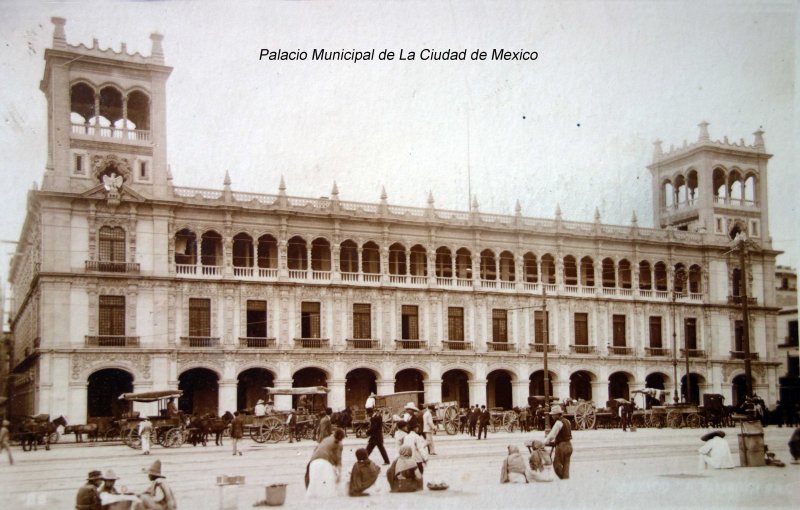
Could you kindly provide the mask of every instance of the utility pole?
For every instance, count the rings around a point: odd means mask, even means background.
[[[749,309],[747,288],[748,278],[747,262],[748,246],[748,239],[743,230],[737,233],[734,240],[737,246],[739,252],[740,274],[740,293],[743,330],[742,334],[743,338],[743,351],[746,386],[746,397],[753,397],[752,382],[752,373],[750,349],[749,326]]]
[[[550,407],[550,401],[549,397],[550,393],[550,382],[548,366],[549,325],[547,309],[547,298],[546,289],[543,284],[543,302],[542,306],[543,312],[543,366],[544,373],[543,376],[545,403],[545,431],[550,431],[550,417],[549,413]]]

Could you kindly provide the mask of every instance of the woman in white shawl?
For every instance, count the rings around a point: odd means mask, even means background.
[[[525,459],[521,455],[517,446],[508,446],[508,456],[504,459],[501,471],[500,483],[527,483]]]
[[[546,482],[554,481],[555,475],[552,460],[545,450],[544,444],[538,440],[534,440],[531,445],[532,451],[529,460],[529,468],[527,475],[529,481]]]
[[[307,498],[324,497],[336,496],[341,475],[342,453],[342,441],[344,437],[343,429],[336,428],[333,434],[323,439],[313,452],[310,462],[308,463],[305,477]]]

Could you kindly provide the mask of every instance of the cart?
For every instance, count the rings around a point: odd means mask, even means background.
[[[394,432],[395,428],[395,423],[403,413],[407,404],[412,402],[419,410],[420,400],[420,395],[425,392],[416,390],[412,391],[397,392],[385,395],[377,395],[375,398],[375,411],[381,413],[383,421],[383,433],[391,436]]]
[[[662,404],[662,399],[668,395],[665,390],[654,388],[647,388],[643,390],[635,390],[631,392],[634,403],[637,394],[641,395],[642,407],[635,409],[632,415],[632,424],[637,427],[663,428],[667,423],[667,407]]]
[[[295,416],[294,431],[294,438],[314,439],[319,423],[318,413],[325,409],[328,388],[321,386],[295,388],[287,387],[266,388],[268,396],[283,395],[290,395],[298,398],[293,406],[294,411],[273,411],[261,420],[253,422],[249,427],[249,435],[254,441],[262,443],[266,442],[275,443],[279,441],[289,439],[290,426],[289,422],[291,413]]]
[[[123,393],[118,399],[130,402],[141,402],[145,403],[158,402],[159,415],[149,417],[153,425],[151,433],[151,443],[157,443],[166,448],[180,447],[186,439],[186,433],[185,424],[182,413],[172,417],[167,415],[167,403],[172,399],[179,397],[184,393],[180,390],[164,390],[139,393]],[[138,426],[142,420],[138,417],[138,413],[131,413],[128,418],[120,421],[120,432],[124,443],[133,449],[141,449],[141,438],[139,437]]]
[[[437,427],[441,425],[442,427],[448,435],[454,435],[458,432],[459,426],[459,410],[457,401],[449,401],[432,404],[435,406],[434,421]]]

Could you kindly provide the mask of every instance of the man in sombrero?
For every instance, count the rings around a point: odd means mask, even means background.
[[[177,504],[173,493],[166,481],[166,477],[161,472],[161,462],[157,459],[149,469],[147,473],[151,484],[146,491],[140,495],[141,504],[140,508],[148,510],[176,510]]]
[[[725,432],[721,430],[716,430],[705,434],[700,438],[706,443],[699,448],[699,469],[711,468],[718,469],[726,469],[733,468],[734,466],[729,446],[725,438]]]

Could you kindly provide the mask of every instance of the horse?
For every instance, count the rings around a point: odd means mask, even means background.
[[[344,430],[346,435],[347,428],[352,425],[352,411],[348,408],[346,408],[342,411],[333,413],[331,417],[331,423],[336,426]]]
[[[204,448],[207,444],[208,428],[208,414],[196,417],[192,417],[189,421],[187,428],[189,432],[188,440],[195,447],[199,442]]]
[[[23,451],[38,450],[38,444],[44,444],[46,450],[50,450],[50,443],[58,440],[57,430],[59,426],[67,427],[67,421],[62,415],[50,422],[49,415],[38,415],[24,420],[19,436],[22,446]]]
[[[213,433],[215,437],[215,444],[218,446],[223,446],[223,434],[230,425],[234,418],[233,414],[229,411],[226,411],[220,418],[216,417],[210,416],[206,424],[207,426],[207,433],[211,434]]]
[[[64,432],[66,434],[74,433],[76,437],[76,443],[80,443],[83,442],[83,434],[86,434],[89,440],[93,442],[97,441],[99,426],[95,423],[90,424],[83,424],[66,426]]]

